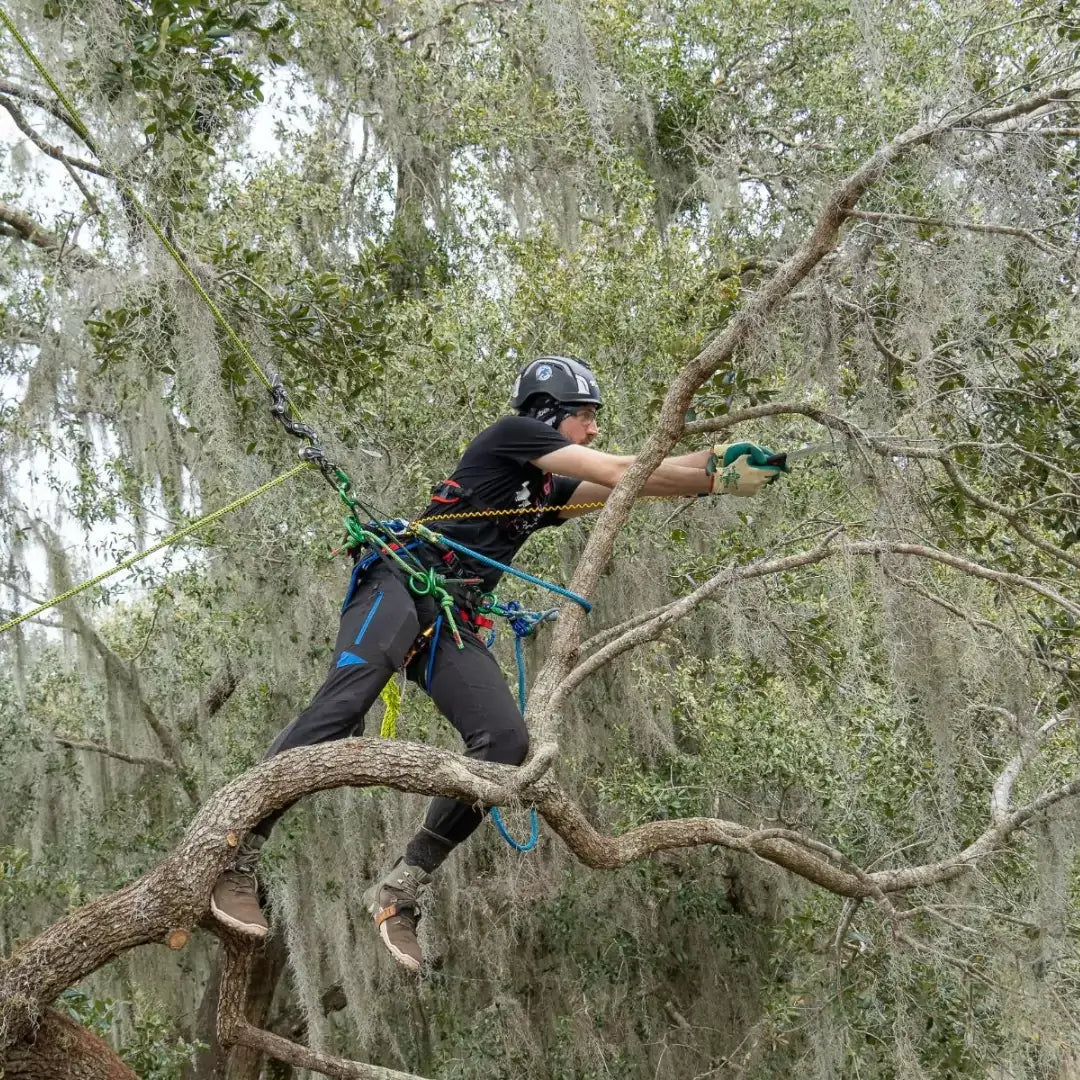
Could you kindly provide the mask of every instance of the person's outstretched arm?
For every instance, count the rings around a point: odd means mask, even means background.
[[[560,517],[567,518],[590,512],[589,509],[573,509],[577,505],[606,501],[612,490],[636,458],[632,456],[610,454],[583,446],[574,445],[561,448],[534,460],[534,464],[545,471],[582,480],[560,512]],[[641,491],[641,495],[682,496],[706,495],[714,492],[715,474],[706,470],[714,453],[708,449],[664,459],[650,476]],[[774,478],[779,470],[767,472],[751,467],[740,458],[738,467],[740,483],[717,490],[742,495],[754,494]]]

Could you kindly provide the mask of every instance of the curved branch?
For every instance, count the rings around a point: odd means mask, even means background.
[[[29,1030],[44,1007],[62,991],[131,947],[163,941],[177,931],[187,931],[206,917],[210,890],[242,836],[269,813],[313,792],[344,786],[385,786],[422,795],[442,795],[489,806],[506,800],[517,771],[511,767],[480,763],[425,745],[361,737],[287,751],[253,768],[224,787],[206,802],[171,855],[136,881],[61,918],[0,963],[0,1052],[15,1043]],[[716,818],[653,821],[615,837],[599,833],[574,801],[548,774],[538,781],[527,797],[580,861],[595,868],[614,869],[657,852],[712,844],[754,854],[839,895],[859,897],[906,890],[950,880],[993,852],[1017,829],[1049,806],[1080,791],[1080,780],[1065,784],[1000,820],[955,858],[923,866],[880,871],[864,876],[835,863],[811,837],[794,840]]]
[[[855,541],[835,546],[828,540],[810,551],[729,569],[715,575],[686,596],[639,615],[598,635],[605,643],[568,673],[552,698],[551,708],[558,708],[577,685],[611,660],[637,646],[656,639],[665,629],[721,590],[737,582],[786,572],[819,563],[834,556],[898,554],[922,558],[940,563],[967,575],[998,583],[1027,589],[1051,601],[1076,618],[1080,618],[1080,606],[1032,578],[993,569],[930,546],[887,540]],[[582,648],[587,648],[594,639],[590,639]]]
[[[1008,820],[1008,808],[1011,801],[1013,785],[1025,765],[1029,763],[1046,738],[1065,723],[1074,719],[1065,715],[1051,718],[1034,733],[1024,739],[1018,752],[1005,767],[995,783],[990,799],[991,817],[995,825],[1001,825]]]

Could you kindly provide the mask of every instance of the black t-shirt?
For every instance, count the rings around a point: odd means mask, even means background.
[[[539,529],[563,524],[556,510],[565,504],[581,481],[544,472],[529,462],[572,443],[565,436],[535,418],[514,415],[502,418],[473,438],[449,479],[463,488],[464,497],[454,505],[433,501],[427,507],[422,517],[481,509],[536,508],[536,512],[477,519],[430,521],[429,528],[500,562],[509,564],[528,536]],[[499,570],[461,556],[468,574],[482,577],[484,590],[492,590],[502,574]]]

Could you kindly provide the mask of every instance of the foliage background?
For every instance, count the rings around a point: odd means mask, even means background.
[[[126,177],[376,508],[416,508],[474,433],[501,413],[518,364],[542,350],[585,356],[605,388],[603,449],[631,453],[654,421],[667,383],[806,234],[830,185],[920,116],[1076,77],[1080,6],[1065,2],[837,4],[826,0],[531,2],[435,3],[54,0],[9,8],[88,118],[100,160]],[[415,827],[423,801],[375,790],[313,796],[289,815],[264,857],[277,930],[289,956],[267,1023],[340,1054],[432,1076],[553,1080],[802,1076],[1044,1078],[1077,1075],[1077,806],[1063,801],[976,873],[905,899],[909,946],[869,904],[846,922],[843,901],[757,862],[712,850],[660,857],[612,874],[581,868],[549,837],[523,859],[486,829],[448,864],[422,929],[434,973],[419,986],[397,976],[377,950],[358,896]],[[647,820],[704,814],[805,829],[868,868],[944,859],[984,829],[992,781],[1034,725],[1074,711],[1074,620],[1045,599],[899,558],[846,559],[733,586],[668,638],[621,659],[577,693],[558,768],[594,820],[613,831]],[[169,852],[202,797],[252,763],[313,692],[329,659],[345,567],[326,558],[340,525],[333,494],[305,477],[252,504],[188,545],[0,640],[0,940],[5,950],[67,909],[127,881]],[[1008,505],[1067,557],[1077,536],[1077,110],[1064,103],[1029,131],[943,139],[890,173],[861,208],[924,221],[853,220],[837,252],[694,403],[698,419],[773,400],[812,402],[873,431],[955,449],[967,483]],[[49,144],[85,160],[90,151],[25,93],[40,80],[5,36],[0,204],[28,212],[62,249],[30,241],[5,217],[0,284],[0,510],[4,524],[4,602],[13,612],[287,468],[295,448],[268,419],[263,392],[111,182],[40,154],[6,102]],[[722,567],[805,549],[841,523],[849,536],[915,539],[1074,594],[1074,562],[1034,546],[927,464],[838,442],[750,506],[719,501],[639,507],[597,599],[597,629],[683,593]],[[178,956],[157,949],[123,957],[64,1000],[147,1077],[211,1076],[216,1064],[203,1007],[217,946],[207,936]],[[1067,721],[1020,783],[1025,796],[1077,773],[1076,724]],[[532,540],[528,569],[567,580],[588,522]],[[738,431],[782,449],[821,439],[819,427],[782,415]],[[401,721],[407,738],[456,744],[413,687]]]

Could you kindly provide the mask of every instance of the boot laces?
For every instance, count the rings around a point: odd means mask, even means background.
[[[231,869],[236,873],[251,877],[255,877],[260,855],[259,850],[242,844],[233,861]]]

